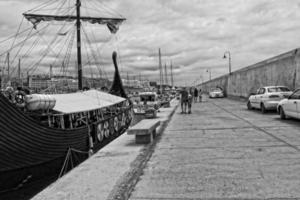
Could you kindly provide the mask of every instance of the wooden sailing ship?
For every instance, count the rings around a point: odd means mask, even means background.
[[[116,59],[117,55],[113,52],[113,61],[115,68],[114,80],[110,89],[109,93],[93,90],[82,91],[83,87],[82,78],[81,47],[80,24],[82,20],[93,23],[104,24],[113,32],[117,31],[117,26],[126,19],[122,18],[98,18],[84,17],[80,15],[80,11],[81,1],[77,0],[76,5],[76,16],[64,16],[40,15],[25,13],[24,16],[36,26],[40,21],[59,20],[76,21],[77,31],[77,44],[78,86],[79,92],[75,93],[61,94],[55,94],[50,97],[42,94],[35,95],[40,101],[29,101],[34,95],[26,95],[22,92],[18,91],[12,100],[0,92],[0,187],[0,193],[13,192],[29,185],[37,182],[44,177],[59,177],[86,159],[93,153],[97,151],[104,145],[117,137],[126,131],[130,124],[132,119],[132,107],[123,88]],[[54,106],[50,101],[54,100]]]

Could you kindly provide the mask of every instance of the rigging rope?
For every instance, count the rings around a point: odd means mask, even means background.
[[[85,29],[83,27],[83,32],[87,40],[88,45],[90,46],[92,55],[95,61],[95,65],[96,64],[98,63],[96,55],[91,45],[91,43],[86,32],[85,33]],[[98,67],[97,68],[99,72],[101,78],[102,76],[102,70]]]
[[[10,63],[12,63],[12,65],[19,54],[24,45],[28,38],[29,40],[30,36],[30,35],[33,29],[31,29],[31,30],[26,37],[26,38],[23,42],[15,55],[13,59]],[[13,74],[16,69],[16,68],[15,66],[12,70],[11,75],[13,75]]]
[[[98,42],[96,42],[96,38],[93,31],[91,31],[92,35],[93,38],[96,45],[96,51],[97,51],[96,55],[98,56],[95,56],[101,58],[101,55],[99,51]],[[107,75],[105,69],[101,69],[101,66],[96,65],[100,75],[100,78],[103,78],[103,73],[104,75],[104,76],[107,80]],[[87,9],[87,14],[89,14],[89,12]],[[102,49],[104,46],[103,44]],[[86,5],[86,4],[84,1],[85,5]],[[96,59],[95,62],[97,62]],[[99,63],[101,63],[100,61]]]
[[[66,75],[66,71],[68,70],[69,63],[71,55],[72,48],[74,43],[75,34],[75,30],[74,30],[71,35],[70,37],[69,44],[67,46],[66,53],[64,57],[62,63],[63,61],[63,67],[62,65],[61,71],[64,77]]]
[[[43,3],[42,4],[27,11],[24,13],[28,13],[28,12],[36,10],[41,9],[40,7],[44,8],[45,6],[46,8],[47,4],[49,4],[53,2],[55,2],[53,3],[57,2],[57,0],[50,0],[50,1]]]
[[[32,71],[32,73],[34,72],[40,63],[46,56],[51,48],[51,44],[52,46],[53,44],[56,40],[59,35],[57,34],[55,34],[55,36],[48,46],[48,47],[45,51],[40,60],[35,64],[30,67],[29,68],[27,71],[29,74],[29,71]],[[61,28],[60,28],[58,32],[61,32],[65,27],[67,23],[66,20]],[[75,10],[74,11],[75,13]]]
[[[116,45],[118,54],[118,60],[117,61],[119,65],[119,68],[121,72],[121,74],[125,74],[124,73],[122,65],[122,56],[120,52],[120,49],[118,45]],[[117,44],[119,44],[119,39],[117,35],[115,35],[115,39]]]
[[[61,38],[58,39],[58,35],[55,35],[49,43],[45,40],[43,36],[50,24],[56,25],[54,22],[48,22],[47,26],[43,27],[39,30],[36,29],[36,32],[32,34],[33,27],[20,31],[25,17],[23,17],[18,29],[17,33],[11,37],[0,42],[0,44],[9,40],[14,39],[9,49],[1,54],[0,55],[1,56],[13,50],[15,47],[20,47],[16,49],[16,53],[10,63],[14,63],[17,58],[20,54],[22,59],[27,58],[32,58],[28,55],[30,55],[34,48],[38,46],[43,41],[48,45],[46,48],[41,50],[38,59],[36,59],[31,63],[32,59],[24,59],[28,62],[27,69],[27,73],[31,72],[31,73],[35,72],[37,68],[47,55],[49,52],[53,52],[55,58],[54,63],[58,60],[61,54],[64,47],[60,48],[59,54],[55,49],[59,46],[59,42],[63,39]],[[34,8],[29,10],[24,13],[42,11],[55,11],[51,13],[59,14],[66,13],[71,13],[70,17],[76,10],[75,6],[70,6],[70,0],[50,0]],[[101,60],[100,54],[100,50],[105,46],[103,45],[99,48],[94,32],[92,32],[92,38],[95,42],[95,46],[91,41],[87,33],[83,27],[83,32],[86,39],[87,44],[85,47],[87,50],[89,46],[91,52],[86,52],[88,59],[87,63],[92,75],[92,66],[90,60],[92,57],[95,61],[95,65],[99,72],[101,79],[104,73],[105,78],[107,78],[107,75],[104,69],[101,69],[99,59]],[[94,10],[101,11],[101,8],[109,14],[116,14],[121,15],[113,10],[108,8],[105,4],[100,3],[94,0],[90,1],[81,1],[86,5],[81,7],[86,9],[89,16],[89,10]],[[66,52],[63,57],[63,60],[66,65],[64,72],[69,68],[71,59],[72,49],[74,41],[75,35],[75,28],[71,35],[68,35],[64,44],[68,43],[66,50]],[[27,49],[23,48],[28,40],[32,39],[33,44]],[[16,38],[24,33],[26,33],[26,37],[19,40]],[[63,25],[59,30],[60,33],[66,26],[66,21]],[[86,2],[94,5],[92,9]],[[17,68],[13,68],[11,75],[15,72]],[[21,51],[24,49],[25,54],[21,55]],[[48,8],[51,6],[55,6],[55,8]],[[66,33],[72,29],[71,27]],[[6,62],[8,61],[6,56]],[[96,46],[96,50],[94,49]]]
[[[123,18],[123,16],[115,10],[111,8],[110,8],[101,2],[99,2],[95,0],[90,0],[89,3],[93,3],[94,6],[91,6],[95,8],[100,12],[103,13],[103,11],[106,11],[107,13],[112,15],[113,17],[116,13],[119,17]],[[100,5],[100,8],[101,6],[103,10],[98,9]]]
[[[42,55],[42,56],[35,65],[31,66],[27,72],[31,71],[32,70],[34,72],[43,59],[44,59],[50,50],[51,47],[56,40],[58,36],[57,33],[54,38],[53,38],[48,46]],[[66,21],[63,26],[63,27],[61,27],[60,31],[63,30],[64,27],[65,27],[66,23]]]
[[[92,75],[92,71],[91,67],[90,58],[88,52],[87,45],[84,45],[84,46],[86,50],[87,59],[87,63],[89,67],[91,75]]]
[[[62,8],[65,4],[67,1],[68,0],[64,0],[59,8],[58,7],[55,13],[55,15],[58,15],[60,11],[61,8],[62,10]]]
[[[69,39],[70,35],[69,34],[62,45],[63,47],[62,48],[58,48],[61,49],[59,51],[54,58],[55,58],[54,61],[49,65],[55,66],[56,62],[58,61],[61,54],[64,49],[63,46],[64,47],[68,45],[66,45]]]
[[[20,32],[8,37],[9,38],[3,39],[5,40],[0,41],[0,44],[6,42],[11,39],[16,37],[26,32],[27,31],[31,30],[33,28],[31,27],[30,27],[26,29],[21,31]]]
[[[41,37],[37,37],[39,36],[37,33],[37,36],[33,43],[26,52],[21,58],[22,59],[29,57],[29,56],[34,48],[39,44]],[[42,32],[44,30],[46,30],[46,28],[50,25],[48,24],[42,29],[41,28]],[[28,63],[27,65],[29,65]],[[23,62],[24,64],[24,61]]]

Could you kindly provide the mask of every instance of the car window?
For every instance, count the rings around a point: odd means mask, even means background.
[[[265,88],[260,88],[258,92],[258,94],[264,94],[265,92]]]
[[[144,96],[140,96],[141,101],[155,101],[155,96],[153,95],[142,95]]]
[[[293,93],[290,97],[290,99],[300,99],[300,90],[297,90],[297,91]]]
[[[291,90],[289,88],[283,87],[278,87],[281,91],[282,92],[289,92]]]
[[[268,88],[268,92],[270,93],[275,92],[286,92],[290,91],[288,88],[284,87],[271,87],[273,88]]]

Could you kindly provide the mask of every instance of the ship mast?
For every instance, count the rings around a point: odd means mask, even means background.
[[[83,78],[82,65],[81,44],[81,21],[88,22],[92,24],[95,24],[106,25],[111,33],[114,34],[117,32],[121,23],[127,19],[120,17],[115,18],[113,17],[99,17],[85,16],[81,16],[81,0],[76,0],[76,16],[71,15],[67,14],[63,15],[39,14],[35,14],[27,12],[23,14],[26,19],[32,23],[35,29],[36,29],[38,24],[42,21],[66,21],[68,22],[75,21],[76,25],[77,33],[77,55],[78,77],[78,89],[82,91],[83,85]]]
[[[81,4],[80,0],[77,0],[76,5],[76,18],[77,36],[77,56],[78,74],[78,89],[81,90],[82,90],[82,67],[81,50],[81,32],[80,27],[81,29],[80,14],[80,10]]]

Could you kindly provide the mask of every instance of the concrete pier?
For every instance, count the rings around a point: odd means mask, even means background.
[[[247,111],[246,103],[225,99],[212,99],[202,103],[193,104],[193,114],[180,114],[180,109],[177,110],[157,146],[130,198],[132,200],[173,200],[181,199],[185,200],[198,199],[294,199],[300,199],[300,122],[296,120],[281,121],[276,113],[262,114],[258,111]]]
[[[78,166],[44,190],[31,199],[34,200],[93,200],[116,199],[124,199],[125,196],[129,196],[129,192],[133,189],[134,184],[136,183],[145,163],[147,155],[150,155],[149,150],[153,144],[149,145],[139,145],[135,143],[135,136],[124,134],[96,153],[90,158]],[[156,132],[160,134],[163,130],[175,109],[177,107],[178,101],[173,101],[170,108],[161,108],[157,118],[152,120],[159,120],[161,123]]]
[[[300,199],[300,120],[280,120],[276,113],[262,114],[258,111],[250,111],[246,109],[246,103],[227,99],[205,99],[205,102],[193,104],[192,114],[180,114],[180,107],[178,107],[170,121],[166,123],[174,106],[161,111],[158,116],[165,122],[160,128],[160,132],[167,125],[163,133],[151,145],[136,145],[134,136],[125,134],[96,154],[91,158],[36,196],[33,200],[50,200],[54,199],[71,200],[86,199],[91,200],[120,199],[143,200],[161,200],[240,199]]]

